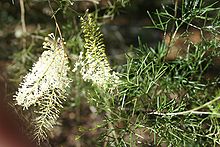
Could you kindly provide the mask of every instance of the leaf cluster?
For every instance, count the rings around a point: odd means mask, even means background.
[[[160,22],[154,23],[154,27],[164,31],[166,36],[171,22],[175,25],[171,25],[170,43],[163,42],[155,48],[150,48],[140,43],[139,47],[133,49],[133,55],[127,55],[127,64],[120,67],[121,78],[122,82],[120,83],[118,92],[113,97],[99,90],[92,96],[93,102],[101,111],[106,113],[106,130],[101,139],[107,141],[109,146],[139,146],[146,145],[186,146],[190,145],[195,146],[211,146],[219,144],[219,114],[218,103],[219,97],[217,96],[219,79],[218,76],[213,79],[205,76],[214,63],[213,60],[219,57],[219,41],[212,29],[207,30],[212,33],[209,39],[203,36],[211,22],[215,22],[216,18],[208,17],[207,13],[216,11],[219,12],[217,8],[213,8],[214,4],[210,5],[204,7],[203,2],[199,1],[193,2],[186,1],[181,5],[184,13],[179,17],[171,15],[164,6],[164,11],[160,13],[156,13]],[[202,36],[200,42],[196,43],[189,41],[185,41],[186,51],[185,56],[177,56],[173,61],[166,60],[167,55],[174,45],[177,39],[182,38],[188,33],[190,26],[198,30]],[[202,26],[197,26],[194,22],[198,19],[204,22]],[[176,34],[186,25],[186,31],[179,36]],[[110,103],[109,107],[105,108],[106,100]],[[161,17],[165,17],[167,21],[162,20]],[[113,131],[117,135],[111,135]],[[111,122],[111,127],[108,126]],[[214,26],[209,28],[216,28]],[[149,135],[151,139],[147,137]],[[209,109],[215,107],[214,109]]]

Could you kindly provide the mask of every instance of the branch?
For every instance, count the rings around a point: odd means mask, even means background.
[[[184,115],[190,114],[205,115],[203,114],[208,115],[213,115],[220,116],[220,113],[206,112],[200,111],[196,111],[207,106],[220,99],[220,95],[219,97],[217,97],[214,99],[200,106],[190,110],[180,112],[172,113],[168,113],[152,112],[146,114],[150,115],[154,115],[169,116]]]
[[[19,0],[21,12],[21,20],[22,30],[23,34],[27,35],[26,34],[27,32],[26,28],[25,19],[25,14],[24,1],[23,0]],[[23,48],[26,48],[26,40],[23,36],[23,41],[22,39],[23,43]]]

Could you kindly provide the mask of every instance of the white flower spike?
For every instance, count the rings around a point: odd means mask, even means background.
[[[105,46],[103,42],[103,35],[102,35],[98,26],[95,20],[92,16],[92,14],[85,15],[87,16],[81,18],[81,22],[85,41],[84,49],[85,47],[86,51],[87,52],[81,52],[79,58],[78,62],[76,62],[73,72],[77,71],[79,69],[83,79],[86,81],[92,81],[92,83],[105,90],[111,91],[115,89],[117,86],[119,82],[119,78],[118,73],[114,72],[111,68],[108,61],[107,57],[105,53]]]
[[[51,129],[56,122],[59,112],[62,107],[62,103],[66,98],[67,89],[69,86],[71,81],[67,74],[70,69],[68,65],[68,60],[64,50],[63,40],[60,38],[56,39],[54,34],[50,34],[45,38],[45,42],[43,44],[43,48],[48,49],[43,52],[39,59],[33,66],[29,73],[24,77],[23,81],[20,85],[18,91],[14,97],[18,105],[22,106],[24,109],[28,109],[30,106],[34,106],[36,111],[37,117],[34,122],[35,122],[35,134],[38,139],[47,137],[45,132]]]

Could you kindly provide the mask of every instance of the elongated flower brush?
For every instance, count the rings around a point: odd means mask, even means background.
[[[85,52],[81,52],[79,57],[79,61],[77,62],[73,71],[76,72],[79,68],[83,79],[86,81],[92,81],[93,84],[98,86],[100,88],[104,88],[102,89],[110,91],[116,88],[116,87],[119,81],[119,78],[116,72],[112,71],[106,55],[105,52],[105,46],[103,42],[103,36],[92,14],[87,14],[83,17],[81,17],[81,22],[85,43],[84,47],[86,50]]]
[[[36,117],[34,120],[35,131],[34,132],[35,136],[39,141],[46,138],[48,133],[53,127],[56,123],[59,116],[60,110],[62,107],[62,102],[65,101],[67,93],[67,88],[69,87],[71,80],[67,75],[70,69],[68,66],[68,60],[64,50],[64,44],[63,39],[60,38],[56,39],[54,34],[50,34],[45,38],[45,42],[43,44],[43,48],[48,50],[43,52],[39,59],[33,66],[29,73],[25,76],[15,96],[16,103],[24,108],[22,109],[29,109],[30,107],[34,107]]]

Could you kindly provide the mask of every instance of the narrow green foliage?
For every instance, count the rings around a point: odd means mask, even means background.
[[[13,59],[12,64],[8,67],[8,71],[10,71],[9,76],[11,81],[16,83],[17,86],[21,81],[22,79],[22,75],[26,74],[28,69],[29,68],[33,65],[32,64],[37,58],[34,54],[33,48],[35,48],[34,44],[32,44],[26,49],[22,49],[22,50],[18,52],[13,54],[12,59]]]
[[[140,124],[146,126],[141,128],[148,132],[152,130],[155,136],[154,140],[154,144],[160,144],[164,143],[168,145],[176,145],[181,146],[189,144],[197,145],[198,144],[202,144],[203,140],[206,140],[206,144],[219,143],[219,139],[207,137],[208,133],[204,126],[207,122],[211,122],[205,127],[218,128],[219,126],[211,120],[215,117],[219,117],[219,112],[214,113],[207,108],[212,104],[218,103],[219,97],[215,98],[215,94],[212,91],[213,87],[209,87],[210,81],[205,79],[203,76],[205,71],[212,61],[211,57],[209,58],[202,58],[201,54],[203,54],[209,49],[196,51],[190,55],[187,59],[180,59],[170,62],[164,62],[165,54],[159,50],[163,49],[166,53],[167,49],[162,45],[154,49],[143,46],[139,47],[135,52],[136,52],[135,56],[131,57],[128,56],[128,62],[125,68],[127,69],[122,77],[123,83],[120,88],[120,102],[118,107],[122,110],[114,113],[119,113],[121,120],[126,120],[129,125],[125,125],[124,128],[129,130],[136,126],[137,128],[130,133],[134,135],[140,128],[134,124],[134,119]],[[129,140],[123,139],[123,140],[129,144]],[[218,81],[213,81],[213,85],[215,83]],[[131,128],[127,127],[131,124]],[[206,67],[202,65],[207,64]],[[201,47],[199,45],[195,47]]]
[[[125,8],[127,6],[131,3],[131,0],[116,0],[112,1],[108,1],[108,6],[106,10],[106,14],[105,12],[104,17],[107,17],[114,18],[115,15],[118,14],[121,8]]]

